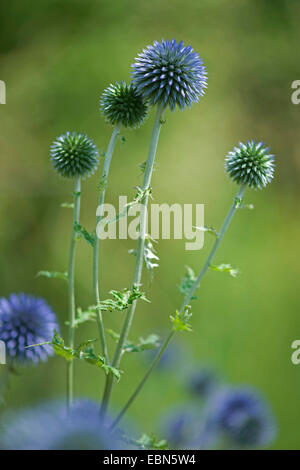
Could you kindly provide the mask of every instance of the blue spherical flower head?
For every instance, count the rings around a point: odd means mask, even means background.
[[[210,420],[211,424],[220,431],[230,444],[237,447],[260,447],[271,443],[275,436],[275,428],[274,419],[267,404],[260,396],[257,392],[251,389],[240,388],[224,389],[217,393],[210,404],[212,412]]]
[[[43,345],[30,348],[25,347],[49,341],[53,337],[54,331],[59,329],[56,316],[48,304],[41,298],[36,298],[32,296],[21,293],[22,294],[12,294],[8,299],[4,298],[0,298],[0,340],[4,341],[6,348],[6,353],[9,360],[22,364],[38,363],[40,361],[46,361],[49,355],[53,355],[53,348],[49,345]]]
[[[203,96],[207,83],[206,70],[198,53],[194,52],[191,46],[185,46],[182,41],[178,43],[174,40],[164,40],[160,43],[156,41],[151,45],[147,46],[136,59],[136,62],[132,65],[133,71],[133,80],[139,92],[153,105],[157,104],[164,107],[170,106],[171,110],[175,110],[176,104],[181,109],[198,102],[200,97]]]
[[[110,84],[104,91],[100,100],[100,108],[102,113],[107,121],[108,122],[113,125],[121,125],[125,127],[134,128],[141,126],[147,114],[147,105],[142,97],[138,92],[133,82],[128,85],[124,82],[119,83],[117,82],[114,84]]]
[[[84,134],[75,132],[68,132],[60,136],[54,141],[50,149],[50,155],[51,161],[56,171],[65,177],[71,178],[78,177],[83,177],[92,174],[98,166],[98,151],[96,146],[91,139]]]
[[[7,415],[3,417],[0,441],[0,447],[6,449],[29,450],[114,450],[126,448],[124,443],[118,439],[103,426],[99,411],[99,405],[95,402],[84,399],[79,399],[74,402],[68,413],[65,404],[58,401],[47,403],[28,410],[22,411],[12,416]]]
[[[269,148],[265,146],[262,142],[257,142],[253,140],[244,143],[240,142],[225,158],[225,168],[231,178],[239,184],[247,184],[250,188],[261,189],[272,181],[274,173],[274,156],[269,152]]]
[[[213,370],[207,367],[208,368],[202,368],[193,372],[190,376],[188,380],[188,389],[192,394],[201,398],[205,398],[209,396],[216,388],[218,383],[218,379],[215,374]]]

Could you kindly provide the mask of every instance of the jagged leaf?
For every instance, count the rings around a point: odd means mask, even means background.
[[[108,299],[101,302],[99,304],[96,308],[100,310],[107,311],[121,311],[127,309],[135,300],[140,299],[149,302],[144,293],[139,291],[138,286],[133,286],[132,291],[126,288],[121,291],[111,290],[110,293],[114,299]]]
[[[174,316],[170,316],[171,321],[173,324],[173,330],[177,332],[182,331],[193,331],[189,322],[192,315],[191,308],[188,304],[182,311],[178,311],[177,309]]]
[[[197,230],[209,233],[213,235],[217,238],[219,237],[219,233],[212,227],[208,226],[199,227],[195,226],[192,228],[196,228]]]
[[[168,446],[168,444],[166,440],[157,439],[155,435],[151,434],[151,435],[144,433],[140,438],[134,441],[134,444],[143,449],[166,450]]]
[[[229,264],[222,264],[218,265],[210,265],[210,268],[216,271],[220,272],[224,272],[229,273],[232,277],[236,277],[239,273],[239,269],[238,268],[234,268]]]
[[[95,321],[96,319],[96,306],[89,306],[86,310],[82,310],[79,306],[77,309],[77,315],[73,325],[75,329],[76,328],[81,324],[90,321]],[[66,325],[69,325],[69,322],[65,322]]]

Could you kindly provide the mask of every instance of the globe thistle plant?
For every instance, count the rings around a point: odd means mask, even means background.
[[[0,444],[0,448],[7,450],[108,450],[124,449],[124,445],[122,441],[117,440],[114,435],[108,432],[103,426],[100,419],[99,411],[99,407],[97,403],[84,399],[74,401],[68,413],[64,403],[57,401],[44,404],[31,409],[19,412],[13,415],[7,414],[2,419]]]
[[[185,46],[181,40],[178,44],[175,39],[170,40],[162,40],[162,42],[154,41],[153,45],[147,46],[138,56],[135,62],[132,66],[133,70],[133,80],[138,90],[151,105],[159,104],[164,107],[169,106],[173,111],[177,105],[181,109],[198,102],[200,97],[203,96],[207,83],[206,69],[198,53],[194,52],[191,46]]]
[[[245,143],[240,142],[231,152],[229,152],[225,160],[225,168],[229,175],[235,182],[249,186],[250,188],[261,189],[272,181],[274,173],[274,156],[269,152],[269,148],[265,146],[262,142],[257,142],[252,140]]]
[[[98,151],[96,146],[88,136],[84,134],[76,132],[67,132],[56,139],[51,146],[50,153],[51,161],[56,171],[61,175],[68,178],[82,177],[93,174],[98,164]]]
[[[230,446],[239,448],[244,447],[259,447],[267,445],[274,439],[276,432],[274,418],[267,405],[261,397],[255,390],[244,388],[226,388],[217,392],[208,405],[211,410],[209,422],[228,442]]]
[[[100,109],[105,118],[110,124],[115,125],[119,124],[125,127],[134,128],[141,126],[147,114],[147,106],[142,96],[138,93],[137,89],[133,83],[127,84],[123,82],[111,84],[104,90],[100,100]]]
[[[56,316],[44,299],[35,297],[21,293],[22,294],[11,294],[9,298],[0,298],[0,338],[5,344],[9,362],[15,362],[18,364],[25,364],[36,363],[47,360],[49,356],[53,354],[53,350],[51,346],[46,344],[30,348],[28,346],[45,342],[51,340],[54,330],[58,330],[58,325]]]

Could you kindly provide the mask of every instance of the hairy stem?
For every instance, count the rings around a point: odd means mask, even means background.
[[[139,226],[139,236],[137,250],[136,262],[132,286],[140,285],[141,279],[144,255],[145,236],[147,217],[148,193],[146,192],[141,203]],[[151,180],[160,131],[162,124],[162,117],[164,109],[158,106],[155,119],[150,144],[148,156],[145,169],[142,190],[147,191],[150,187]],[[124,345],[127,340],[132,323],[135,311],[137,301],[134,301],[132,305],[127,312],[113,359],[112,366],[118,368],[120,363],[123,351]],[[106,381],[106,384],[103,397],[101,413],[104,418],[109,402],[113,386],[113,378],[112,374],[108,374]]]
[[[79,223],[80,209],[80,199],[81,183],[80,176],[75,179],[74,192],[74,200],[73,223],[69,254],[68,275],[68,325],[69,323],[68,332],[68,346],[72,348],[74,347],[74,323],[76,314],[74,280],[75,260],[76,242],[75,238],[76,236],[75,227],[76,223]],[[68,361],[67,366],[67,405],[68,409],[72,403],[73,397],[73,361]]]
[[[246,186],[242,185],[239,190],[227,215],[222,226],[218,236],[212,248],[204,265],[185,298],[180,310],[181,312],[188,305],[209,267],[220,244],[233,217],[238,206],[238,201],[242,199]],[[157,354],[143,378],[117,417],[112,426],[115,427],[121,419],[133,402],[141,390],[160,360],[170,341],[176,332],[172,329],[164,342],[160,348]]]
[[[105,196],[107,185],[110,166],[113,153],[118,136],[120,132],[120,126],[116,125],[113,130],[111,138],[105,156],[99,188],[98,209],[102,207],[105,201]],[[100,302],[99,275],[99,239],[96,233],[94,249],[93,254],[93,287],[96,304],[97,306]],[[102,314],[101,310],[97,310],[97,321],[101,343],[102,345],[102,351],[105,358],[106,362],[108,362],[108,353],[104,327]],[[96,231],[98,225],[101,221],[102,215],[97,213],[96,224]]]

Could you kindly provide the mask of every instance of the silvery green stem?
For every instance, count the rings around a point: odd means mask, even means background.
[[[188,305],[210,265],[219,246],[234,215],[238,206],[238,203],[242,198],[246,188],[246,185],[242,185],[240,188],[226,217],[216,240],[211,250],[205,263],[198,276],[194,282],[189,292],[186,296],[180,310],[181,312]],[[117,417],[112,426],[115,427],[121,419],[135,399],[141,390],[160,360],[170,341],[176,332],[172,329],[164,342],[160,348],[156,356],[148,369],[148,370],[131,396],[122,410]]]
[[[135,268],[132,286],[137,286],[141,284],[141,279],[144,256],[145,235],[147,219],[148,194],[146,192],[141,202],[139,225],[139,235]],[[151,180],[160,131],[162,124],[162,117],[164,108],[158,106],[156,113],[145,170],[143,184],[141,190],[146,191],[150,188]],[[113,359],[112,366],[118,368],[120,363],[123,351],[124,345],[126,343],[133,319],[137,301],[134,301],[131,307],[128,309],[120,336]],[[104,418],[109,402],[113,385],[113,378],[112,374],[109,374],[106,379],[106,383],[101,410],[102,415]]]
[[[74,200],[73,223],[69,254],[68,275],[68,330],[68,346],[72,348],[74,347],[74,323],[76,314],[75,299],[75,290],[74,288],[75,280],[74,276],[75,264],[76,238],[75,225],[79,223],[80,209],[80,202],[81,180],[79,175],[75,180],[74,189]],[[73,397],[73,361],[67,361],[67,404],[69,408],[72,403]]]
[[[120,125],[116,125],[113,130],[111,138],[105,156],[100,183],[98,203],[98,207],[103,205],[105,200],[105,195],[111,161],[117,138],[120,132]],[[93,287],[96,305],[99,305],[100,301],[99,278],[99,240],[96,234],[94,249],[93,254]],[[105,332],[101,310],[97,310],[97,320],[98,326],[102,347],[103,354],[105,358],[106,362],[108,362],[108,353],[106,341]],[[100,214],[96,219],[96,227],[101,220],[102,216]]]

